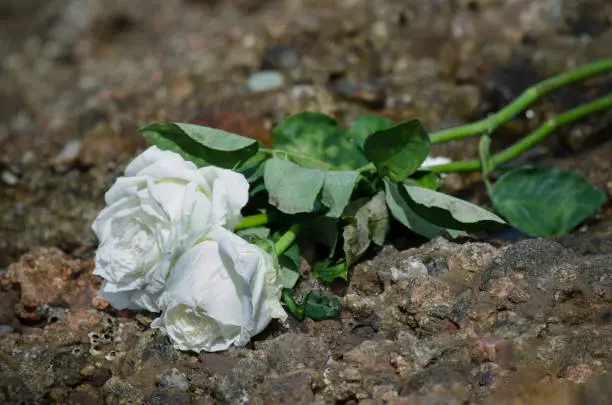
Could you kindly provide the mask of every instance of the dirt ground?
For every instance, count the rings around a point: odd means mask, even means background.
[[[409,249],[389,246],[355,268],[348,284],[327,286],[307,277],[299,288],[340,293],[345,309],[341,320],[276,323],[248,347],[217,354],[178,353],[163,336],[149,329],[150,315],[114,312],[91,306],[99,282],[90,275],[96,242],[89,225],[103,206],[104,193],[134,155],[148,146],[135,130],[154,121],[190,122],[216,127],[268,141],[270,128],[287,115],[308,109],[329,114],[346,124],[360,114],[373,111],[399,121],[419,116],[431,131],[478,119],[503,106],[536,81],[589,61],[612,56],[612,0],[0,0],[0,404],[119,404],[273,404],[611,404],[612,390],[612,207],[609,202],[573,234],[544,240],[500,241],[473,238],[455,242],[438,239]],[[529,154],[528,161],[541,161],[576,170],[612,197],[612,113],[606,113],[558,131]],[[495,134],[495,148],[507,145],[557,112],[612,91],[612,77],[607,75],[567,89],[547,98]],[[476,175],[449,176],[445,187],[474,202],[486,202]],[[477,145],[471,140],[435,146],[435,153],[458,159],[474,157]],[[424,275],[411,272],[416,262],[426,267]],[[274,81],[257,74],[271,70]]]

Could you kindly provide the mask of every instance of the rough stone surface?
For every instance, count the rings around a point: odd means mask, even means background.
[[[20,261],[10,266],[2,283],[8,287],[17,287],[20,291],[20,299],[17,312],[21,318],[32,320],[38,320],[49,315],[45,308],[50,307],[68,307],[75,309],[89,307],[99,285],[98,280],[91,275],[92,267],[92,262],[70,258],[57,248],[39,248],[22,256]]]
[[[455,404],[470,403],[497,404],[580,404],[585,397],[600,404],[610,394],[607,379],[612,366],[612,325],[609,321],[612,304],[612,257],[609,253],[579,254],[552,240],[534,239],[499,248],[483,243],[454,243],[438,237],[420,247],[399,251],[387,246],[379,256],[358,265],[355,272],[376,271],[376,277],[357,277],[356,286],[350,281],[341,321],[306,322],[255,342],[252,348],[234,348],[224,353],[203,353],[198,356],[174,350],[164,336],[146,327],[147,320],[139,316],[119,317],[95,309],[65,310],[65,315],[45,326],[0,336],[2,399],[10,404],[23,397],[35,401],[50,397],[57,403],[131,403],[171,404],[194,403],[330,403]],[[427,271],[406,271],[416,259]]]

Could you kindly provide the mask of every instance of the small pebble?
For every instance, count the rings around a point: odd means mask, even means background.
[[[163,386],[180,391],[187,391],[189,388],[189,383],[185,374],[181,372],[175,368],[170,369],[172,370],[167,370],[161,373],[157,376],[156,380],[159,385]]]
[[[0,335],[5,334],[10,334],[14,332],[14,328],[12,326],[8,325],[0,325]]]
[[[253,92],[261,92],[270,91],[282,87],[284,83],[284,78],[282,74],[276,71],[261,71],[250,76],[247,81],[247,85],[249,89]]]
[[[79,155],[81,149],[82,143],[80,140],[73,140],[66,143],[58,155],[53,160],[54,165],[59,166],[69,166],[75,163]]]
[[[298,51],[292,47],[284,45],[267,46],[263,56],[262,67],[265,69],[278,69],[280,70],[285,69],[289,70],[298,67],[300,63],[301,57]]]
[[[6,184],[10,186],[15,186],[18,182],[18,177],[14,174],[8,170],[4,170],[2,173],[2,181]]]

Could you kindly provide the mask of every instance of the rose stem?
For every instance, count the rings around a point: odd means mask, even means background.
[[[292,225],[290,229],[279,239],[275,245],[275,250],[278,257],[287,250],[295,240],[297,236],[301,229],[301,225],[298,223]]]
[[[612,94],[588,103],[583,104],[577,107],[548,120],[529,135],[502,151],[492,156],[493,168],[516,158],[528,149],[540,141],[557,128],[582,118],[586,116],[612,107]],[[481,170],[481,162],[478,160],[466,160],[447,164],[428,167],[428,169],[434,172],[441,173],[471,171]]]
[[[483,133],[490,134],[499,126],[505,122],[512,119],[540,97],[567,85],[605,72],[612,71],[612,58],[608,58],[581,66],[573,70],[566,72],[543,81],[529,88],[520,96],[510,104],[496,113],[491,115],[485,119],[472,123],[436,132],[430,134],[431,143],[440,143],[474,135],[479,135]]]
[[[268,222],[268,216],[265,212],[263,213],[244,217],[240,223],[235,226],[234,230],[241,230],[259,226],[266,225]]]

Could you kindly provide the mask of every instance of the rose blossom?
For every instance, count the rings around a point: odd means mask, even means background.
[[[214,351],[225,350],[231,345],[243,346],[255,335],[262,331],[273,318],[285,319],[286,314],[280,303],[282,284],[275,262],[271,256],[259,247],[249,243],[226,229],[220,228],[210,234],[210,239],[206,239],[190,249],[179,258],[171,272],[166,289],[161,298],[161,304],[164,308],[162,315],[153,321],[152,328],[162,328],[171,339],[175,347],[182,350],[204,351]]]
[[[248,201],[248,183],[242,175],[232,171],[215,167],[198,168],[191,162],[185,161],[179,154],[169,151],[163,151],[153,146],[134,159],[126,168],[124,177],[119,178],[105,195],[106,207],[93,222],[92,227],[100,242],[96,255],[94,274],[105,279],[98,296],[116,308],[144,309],[154,312],[160,311],[159,298],[163,290],[171,267],[181,254],[212,230],[218,227],[232,229],[241,219],[240,211]]]

